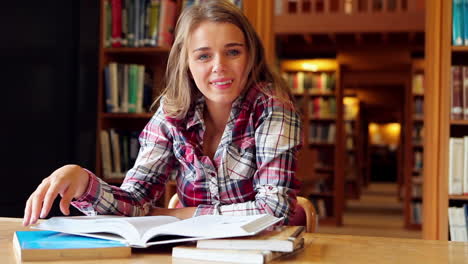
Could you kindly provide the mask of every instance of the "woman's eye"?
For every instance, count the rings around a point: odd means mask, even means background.
[[[233,50],[228,50],[228,52],[227,52],[229,56],[236,56],[240,54],[240,51],[235,49]]]
[[[206,54],[202,54],[198,56],[197,59],[203,61],[209,59],[210,56]]]

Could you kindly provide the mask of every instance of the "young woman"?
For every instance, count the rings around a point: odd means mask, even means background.
[[[67,165],[57,170],[44,180],[27,201],[23,224],[28,225],[36,222],[39,217],[46,217],[57,194],[61,195],[60,207],[62,212],[68,216],[70,203],[81,210],[101,214],[113,214],[133,216],[150,215],[172,215],[182,219],[204,214],[246,215],[268,213],[278,217],[285,217],[285,223],[294,211],[299,183],[295,176],[296,154],[300,146],[301,130],[300,120],[290,101],[287,89],[279,79],[267,66],[261,41],[251,25],[239,9],[228,1],[206,1],[200,5],[193,6],[183,11],[177,23],[174,43],[169,56],[166,74],[166,88],[159,100],[160,106],[140,135],[141,148],[135,166],[127,172],[125,180],[120,187],[109,186],[91,172],[76,165]],[[163,194],[165,183],[171,178],[176,180],[178,197],[185,208],[169,209],[152,206]]]

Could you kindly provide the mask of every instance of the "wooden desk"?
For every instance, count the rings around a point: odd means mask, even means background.
[[[411,239],[381,238],[357,236],[315,234],[306,234],[306,246],[304,250],[293,256],[286,257],[273,263],[379,263],[397,263],[401,264],[408,263],[412,264],[421,263],[427,264],[432,263],[468,263],[468,243],[435,241]],[[171,258],[171,249],[167,247],[154,247],[146,249],[133,251],[131,258],[102,260],[98,263],[123,263],[136,263],[140,264],[149,263],[171,263],[180,264],[199,263],[201,262]],[[29,230],[21,225],[21,219],[15,218],[0,218],[0,263],[15,263],[16,259],[12,250],[12,242],[13,232],[17,230]],[[70,261],[65,263],[96,263],[95,259],[85,261]],[[30,262],[34,263],[52,263],[50,262]]]

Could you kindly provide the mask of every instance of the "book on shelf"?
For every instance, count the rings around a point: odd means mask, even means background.
[[[67,217],[53,217],[32,227],[33,228],[99,238],[113,240],[123,242],[132,247],[143,248],[154,245],[183,242],[205,239],[247,236],[255,235],[278,222],[283,218],[277,218],[268,214],[244,216],[204,215],[183,220],[170,216],[148,216],[134,217],[112,216],[89,216]]]
[[[468,205],[465,204],[463,207],[448,207],[449,229],[451,241],[468,242],[467,229],[467,222],[466,224],[468,209]]]
[[[468,195],[468,136],[465,136],[461,138],[455,138],[453,137],[449,139],[449,186],[448,195]]]
[[[422,73],[415,73],[412,78],[412,93],[415,94],[424,94],[424,74]]]
[[[465,43],[464,37],[465,28],[464,30],[465,22],[463,22],[467,19],[465,15],[464,8],[464,1],[466,0],[452,0],[452,44],[456,46],[466,45]]]
[[[21,261],[45,261],[75,259],[89,259],[118,258],[129,257],[131,254],[131,248],[124,243],[116,241],[80,236],[51,231],[15,231],[13,239],[13,249],[18,260]]]
[[[149,112],[152,101],[153,82],[151,69],[143,65],[131,64],[124,64],[112,62],[104,69],[104,79],[106,111],[112,113],[140,113]]]
[[[148,0],[144,1],[118,0],[104,0],[103,25],[103,46],[116,48],[121,47],[142,47],[171,46],[173,39],[173,33],[177,16],[177,0]],[[164,38],[164,42],[159,40]]]
[[[120,130],[113,128],[108,129],[104,129],[100,131],[100,139],[103,173],[104,179],[123,179],[126,173],[136,161],[140,145],[138,139],[139,131],[134,131]]]
[[[464,138],[450,138],[449,141],[449,186],[448,195],[461,195],[463,192],[463,185],[464,163]]]
[[[468,120],[468,66],[462,66],[462,89],[463,97],[462,101],[463,109],[463,118],[464,120]],[[468,12],[468,0],[466,0],[467,4],[467,14]],[[467,28],[468,30],[468,25]]]
[[[454,120],[459,120],[463,119],[463,113],[464,109],[463,104],[463,75],[462,66],[452,66],[451,69],[451,87],[452,91],[451,96],[451,119]]]
[[[305,231],[305,226],[281,226],[271,230],[266,230],[254,236],[243,238],[231,238],[217,239],[201,240],[197,241],[197,248],[216,249],[252,250],[265,250],[285,252],[292,252],[296,248]]]
[[[246,250],[224,249],[212,249],[198,248],[194,246],[175,246],[172,251],[172,257],[175,258],[196,260],[203,261],[228,262],[231,263],[243,263],[260,264],[269,262],[279,258],[294,254],[304,248],[304,238],[300,238],[296,248],[291,252],[283,252],[267,250]]]

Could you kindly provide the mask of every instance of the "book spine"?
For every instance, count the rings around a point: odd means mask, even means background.
[[[128,7],[127,2],[126,0],[122,0],[121,5],[121,42],[122,46],[128,46],[128,10],[127,12]]]
[[[463,104],[462,102],[463,108],[463,119],[468,120],[468,66],[463,66],[462,69],[462,84]]]
[[[135,47],[135,41],[134,22],[134,2],[130,0],[125,0],[127,3],[127,15],[128,19],[127,26],[127,36],[128,46],[131,47]]]
[[[137,94],[137,65],[133,64],[129,66],[129,92],[128,99],[129,97],[128,106],[128,112],[130,113],[134,113],[136,112]]]
[[[463,2],[463,17],[464,21],[463,28],[463,33],[464,45],[467,46],[468,46],[468,25],[465,24],[468,22],[468,0],[462,0]]]
[[[452,5],[453,9],[452,10],[452,44],[457,46],[462,45],[463,45],[464,41],[464,37],[463,16],[463,0],[453,0]]]
[[[462,98],[463,88],[463,78],[462,67],[460,66],[452,66],[451,71],[452,69],[452,86],[451,109],[451,116],[452,120],[461,120],[463,117],[463,107],[462,102],[463,102]]]
[[[165,47],[170,47],[172,44],[174,36],[174,30],[176,18],[176,11],[177,5],[175,0],[162,0],[161,3],[160,14],[159,31],[158,46]]]
[[[149,31],[149,46],[157,46],[158,40],[158,32],[159,22],[160,4],[160,0],[151,0],[150,12]]]
[[[109,69],[110,89],[110,100],[112,112],[119,112],[118,103],[118,90],[119,92],[118,85],[118,79],[117,74],[118,76],[117,67],[117,63],[113,62],[109,64]]]
[[[111,0],[112,7],[112,47],[121,47],[122,41],[121,43],[122,27],[122,11],[121,0]]]
[[[111,174],[111,153],[109,141],[109,134],[107,130],[101,130],[100,133],[100,140],[102,159],[102,167],[103,177],[105,178],[110,176]]]
[[[463,165],[464,159],[464,144],[463,139],[459,138],[450,138],[449,141],[449,189],[448,191],[449,195],[461,195],[463,192],[463,183],[464,163]]]

